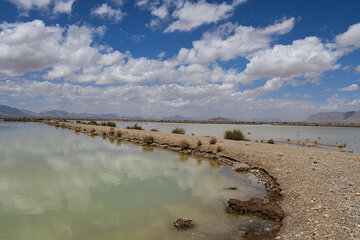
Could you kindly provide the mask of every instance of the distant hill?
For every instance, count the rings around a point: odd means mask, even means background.
[[[175,116],[164,117],[163,120],[190,120],[192,119],[179,115],[173,115]]]
[[[121,118],[117,115],[113,114],[102,114],[82,113],[72,113],[62,110],[55,110],[45,111],[38,113],[26,110],[16,108],[4,105],[0,105],[0,116],[3,117],[42,117],[63,118],[99,118],[112,119]]]
[[[221,117],[218,117],[214,118],[208,119],[208,121],[232,121],[226,118]]]
[[[20,117],[27,117],[32,116],[32,112],[15,108],[8,106],[4,105],[0,105],[0,116],[4,116],[15,117],[19,116]]]
[[[306,121],[311,122],[340,122],[355,123],[359,123],[360,121],[360,111],[351,111],[347,112],[322,112],[314,114],[310,116],[306,119]]]

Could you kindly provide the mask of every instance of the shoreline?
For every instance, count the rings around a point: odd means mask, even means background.
[[[147,122],[170,123],[180,123],[203,124],[223,124],[246,125],[262,125],[285,126],[300,126],[331,127],[360,127],[360,123],[336,122],[317,122],[295,121],[286,121],[282,122],[270,121],[231,121],[233,120],[225,121],[201,120],[173,120],[151,119],[119,119],[107,118],[101,119],[95,118],[66,118],[44,117],[0,117],[0,121],[33,121],[56,120],[63,120],[96,121],[109,121],[132,122]]]
[[[244,142],[221,139],[217,139],[217,144],[209,144],[210,137],[202,137],[150,131],[125,129],[65,122],[58,123],[54,121],[44,121],[45,124],[71,129],[78,133],[108,137],[109,131],[121,131],[121,136],[115,138],[126,141],[143,144],[146,136],[151,136],[152,140],[149,145],[179,152],[196,155],[218,160],[242,171],[253,171],[262,181],[269,192],[265,202],[256,202],[253,206],[258,205],[262,207],[267,203],[272,206],[278,205],[273,212],[267,215],[257,209],[251,209],[243,202],[236,204],[236,201],[229,200],[229,207],[236,212],[249,212],[271,218],[278,213],[284,212],[284,218],[272,218],[280,222],[281,228],[267,234],[269,236],[261,236],[251,232],[247,234],[247,239],[288,239],[360,239],[360,154],[319,149],[251,142]],[[187,148],[180,147],[182,141],[187,141]],[[196,145],[199,140],[203,143],[200,147]],[[220,146],[221,151],[217,151]]]

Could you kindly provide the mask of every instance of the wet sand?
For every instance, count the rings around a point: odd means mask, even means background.
[[[264,143],[246,142],[218,139],[216,144],[210,144],[210,138],[149,131],[114,128],[74,123],[58,123],[45,121],[45,123],[70,129],[87,134],[109,136],[127,141],[148,144],[163,148],[217,159],[241,170],[249,170],[259,174],[259,178],[265,178],[264,182],[268,183],[267,188],[275,193],[282,191],[280,197],[272,201],[278,201],[280,207],[285,213],[280,230],[270,237],[277,239],[360,239],[360,154],[286,145],[277,145]],[[264,171],[269,175],[261,175]],[[251,239],[256,239],[253,233]],[[152,137],[152,141],[148,141],[150,136]],[[202,141],[199,147],[198,141]]]

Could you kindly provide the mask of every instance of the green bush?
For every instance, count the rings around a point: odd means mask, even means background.
[[[246,139],[244,135],[241,131],[242,130],[236,129],[232,130],[232,131],[230,130],[226,131],[224,135],[224,138],[227,139],[241,141],[248,141],[248,139]]]
[[[131,126],[127,126],[126,129],[142,130],[144,129],[136,123],[135,125]]]
[[[178,128],[173,129],[172,132],[172,133],[179,134],[185,134],[185,129],[177,127]]]
[[[112,127],[116,127],[116,123],[112,122],[107,122],[107,126]]]

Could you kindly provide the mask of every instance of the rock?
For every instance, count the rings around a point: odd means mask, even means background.
[[[174,226],[179,229],[186,229],[190,228],[194,226],[194,221],[190,219],[177,218],[174,222]]]

